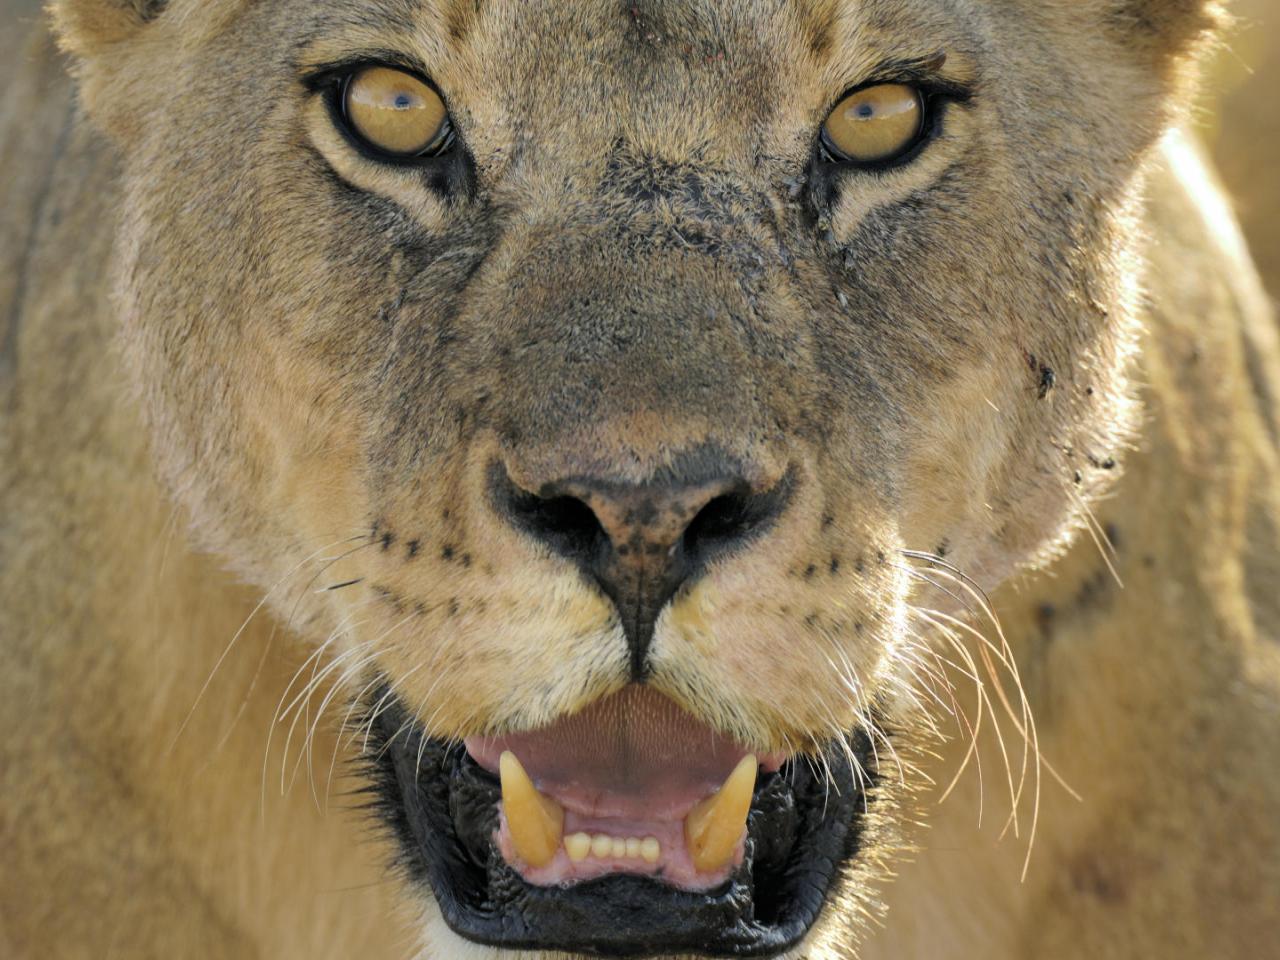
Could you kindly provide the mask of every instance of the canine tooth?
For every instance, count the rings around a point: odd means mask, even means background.
[[[690,854],[696,869],[702,872],[711,872],[724,867],[730,860],[745,828],[758,768],[757,757],[748,754],[737,765],[718,791],[695,806],[685,819],[685,836]]]
[[[513,845],[520,858],[532,867],[543,867],[550,863],[560,846],[563,834],[564,812],[560,804],[539,792],[514,754],[506,750],[500,757],[499,767],[503,805]]]
[[[655,863],[659,860],[661,852],[661,847],[659,841],[654,837],[650,836],[643,839],[640,844],[640,854],[643,859],[651,864]]]
[[[592,838],[591,845],[591,854],[598,859],[602,859],[609,856],[612,851],[612,838],[603,834],[597,834]]]
[[[636,837],[631,837],[626,839],[625,844],[625,856],[632,859],[638,859],[641,855],[641,839]]]
[[[626,857],[626,840],[623,838],[613,838],[611,842],[611,853],[614,858],[620,859]]]
[[[564,845],[569,858],[576,863],[583,860],[590,854],[592,841],[592,837],[586,833],[580,832],[565,836]]]

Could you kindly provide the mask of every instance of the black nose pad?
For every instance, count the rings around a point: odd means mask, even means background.
[[[514,484],[503,464],[493,465],[490,481],[494,505],[512,524],[580,567],[614,602],[627,635],[631,655],[633,679],[643,680],[647,672],[646,660],[658,614],[680,586],[695,577],[711,558],[730,552],[764,531],[785,508],[791,488],[791,474],[764,491],[755,491],[739,471],[725,470],[687,480],[664,478],[648,483],[632,484],[605,478],[575,477],[544,482],[534,493]]]

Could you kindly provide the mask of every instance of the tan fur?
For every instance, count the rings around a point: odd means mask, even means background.
[[[770,484],[792,466],[804,480],[763,548],[714,566],[663,613],[652,648],[654,686],[758,748],[805,747],[885,711],[879,788],[861,852],[803,955],[879,957],[1262,957],[1280,934],[1280,595],[1280,348],[1269,306],[1212,176],[1177,125],[1217,6],[1192,0],[940,0],[722,4],[712,31],[703,4],[366,3],[339,24],[322,3],[59,0],[50,9],[83,105],[31,4],[15,7],[35,28],[8,70],[0,141],[5,242],[0,248],[0,731],[0,954],[17,957],[490,956],[448,934],[431,905],[388,867],[395,853],[359,806],[351,706],[378,668],[436,737],[540,725],[628,682],[624,631],[606,598],[499,519],[483,496],[486,465],[499,457],[526,488],[569,469],[643,479],[694,443],[717,442]],[[480,199],[445,203],[417,180],[350,151],[291,71],[363,50],[399,47],[429,62],[475,157]],[[974,109],[950,109],[945,136],[902,170],[844,182],[833,205],[811,217],[788,193],[831,100],[886,57],[926,58],[942,49],[950,79],[979,83]],[[1040,751],[1078,801],[1046,769],[1027,876],[1034,774],[1019,801],[1018,839],[995,840],[1008,812],[1004,763],[988,717],[976,767],[939,807],[981,706],[951,671],[967,720],[950,720],[910,669],[962,657],[914,609],[966,616],[947,567],[903,555],[934,552],[989,587],[1035,717]],[[1008,719],[1001,725],[1016,776],[1023,746]],[[1113,540],[1115,582],[1096,540]]]

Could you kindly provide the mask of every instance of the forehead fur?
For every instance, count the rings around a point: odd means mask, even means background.
[[[372,0],[335,9],[298,3],[290,13],[306,24],[295,58],[304,68],[392,51],[419,66],[440,86],[478,154],[510,155],[534,147],[544,152],[603,153],[614,140],[627,140],[643,152],[719,164],[795,153],[842,91],[870,79],[890,65],[931,60],[945,51],[948,75],[963,82],[975,74],[981,19],[968,22],[946,3],[897,4],[878,0],[808,4],[789,2],[666,2],[466,3],[455,0],[424,4]]]
[[[264,0],[51,0],[49,7],[63,46],[81,58],[82,95],[100,122],[126,136],[137,133],[146,100],[173,79],[173,53],[190,65],[204,47],[242,18],[264,26],[240,50],[254,50],[253,70],[290,68],[309,61],[349,59],[359,53],[392,53],[418,61],[455,101],[450,107],[483,123],[528,123],[531,106],[575,118],[584,102],[665,131],[653,140],[693,147],[697,138],[672,137],[671,117],[687,117],[705,129],[710,114],[719,130],[759,135],[762,153],[786,152],[788,139],[767,140],[769,117],[785,116],[812,127],[841,91],[872,77],[881,64],[946,54],[949,75],[968,81],[993,60],[1007,61],[1006,82],[1060,70],[1067,87],[1087,63],[1094,72],[1130,68],[1125,77],[1138,97],[1171,92],[1185,102],[1192,77],[1186,66],[1223,19],[1221,6],[1212,0],[919,0],[906,3],[883,0],[744,0],[738,3],[577,0],[509,3],[496,0],[377,0],[341,4]]]
[[[871,0],[754,0],[737,4],[713,4],[642,0],[507,4],[486,0],[382,0],[365,4],[306,5],[325,21],[405,29],[428,22],[455,47],[464,44],[480,23],[509,16],[515,9],[538,16],[557,10],[586,25],[602,25],[612,19],[626,21],[635,37],[654,43],[678,38],[693,23],[705,40],[740,17],[775,25],[789,20],[812,55],[820,58],[847,48],[848,35],[841,28],[852,18],[863,17],[866,22],[917,15],[931,8],[966,19],[985,19],[988,14],[1007,23],[1027,13],[1065,12],[1086,18],[1121,37],[1127,44],[1156,55],[1183,52],[1224,23],[1225,13],[1219,0],[1014,0],[932,0],[926,3],[894,4]],[[184,32],[198,36],[207,25],[227,22],[251,4],[268,5],[267,0],[50,0],[48,6],[64,45],[81,56],[95,55],[134,35],[139,27],[161,18],[180,23]],[[899,21],[895,26],[920,26]]]

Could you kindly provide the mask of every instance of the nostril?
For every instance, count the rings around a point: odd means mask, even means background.
[[[745,493],[733,492],[718,496],[709,501],[693,518],[683,536],[685,548],[692,553],[702,546],[712,543],[737,538],[747,533],[757,520],[750,515],[749,498]]]
[[[596,515],[588,505],[578,498],[566,495],[547,497],[521,491],[510,496],[507,506],[510,514],[517,524],[536,538],[547,543],[563,554],[582,560],[590,556],[608,541],[608,536]]]
[[[765,493],[754,493],[744,484],[719,495],[708,501],[694,517],[683,534],[682,544],[687,555],[694,561],[707,559],[711,555],[743,544],[765,529],[777,516],[789,497],[792,478],[789,474],[781,483]]]

